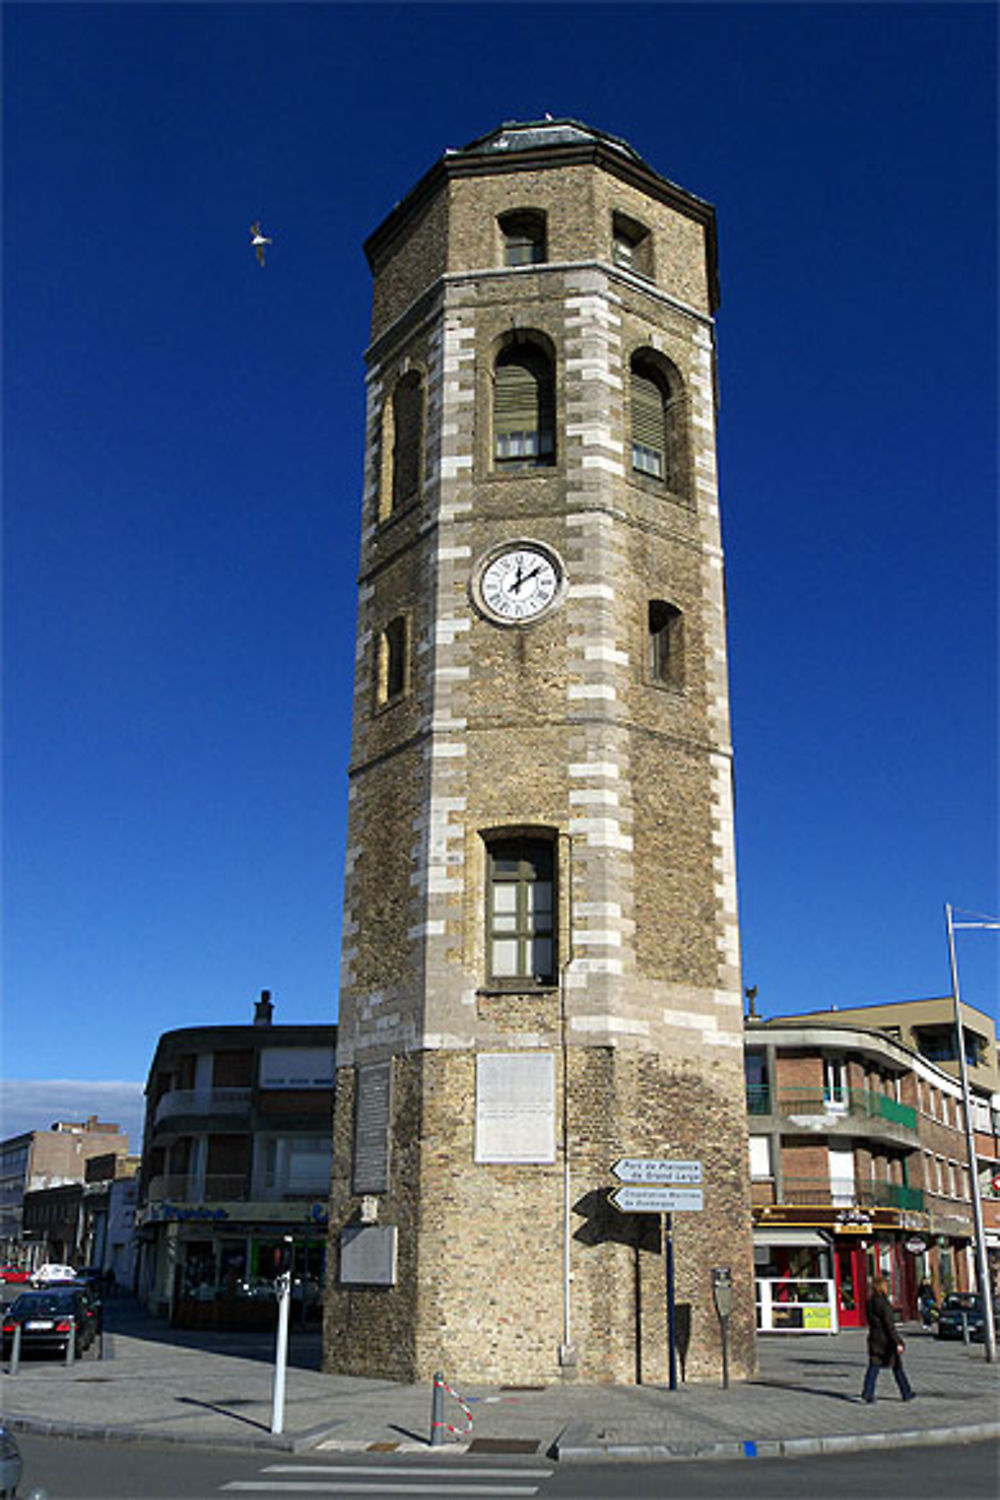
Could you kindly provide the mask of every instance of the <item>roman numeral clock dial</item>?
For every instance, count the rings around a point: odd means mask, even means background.
[[[555,607],[561,599],[565,586],[565,573],[560,559],[553,550],[542,544],[527,541],[507,543],[494,549],[481,560],[473,577],[471,589],[473,601],[482,614],[497,624],[512,625],[533,622]]]

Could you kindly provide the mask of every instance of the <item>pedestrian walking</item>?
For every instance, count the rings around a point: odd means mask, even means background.
[[[902,1399],[905,1403],[915,1398],[902,1365],[903,1342],[896,1327],[889,1298],[889,1285],[886,1277],[878,1276],[873,1281],[871,1294],[867,1302],[868,1337],[867,1342],[868,1364],[861,1398],[867,1403],[874,1403],[877,1379],[882,1368],[891,1368]]]

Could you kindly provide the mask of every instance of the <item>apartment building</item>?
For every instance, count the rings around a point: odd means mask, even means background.
[[[48,1258],[64,1258],[62,1252],[75,1245],[79,1222],[79,1205],[88,1161],[99,1156],[126,1157],[129,1151],[128,1137],[116,1123],[101,1122],[96,1115],[81,1121],[56,1121],[50,1129],[23,1132],[0,1142],[0,1252],[4,1258],[33,1267]]]
[[[915,1316],[917,1286],[927,1276],[939,1295],[975,1286],[974,1235],[968,1155],[950,999],[833,1010],[747,1023],[745,1049],[757,1284],[826,1278],[835,1287],[834,1326],[861,1326],[869,1282],[879,1272],[890,1279],[894,1301],[905,1316]],[[1000,1261],[1000,1089],[993,1022],[983,1013],[963,1005],[973,1122],[987,1246],[994,1276]],[[793,1327],[799,1314],[787,1313]]]
[[[255,1007],[253,1024],[184,1028],[161,1035],[148,1075],[146,1122],[136,1215],[138,1246],[137,1287],[141,1300],[161,1314],[182,1325],[245,1325],[271,1317],[276,1254],[290,1237],[294,1247],[296,1285],[303,1296],[308,1287],[317,1316],[323,1275],[330,1180],[336,1026],[274,1023],[270,994],[265,990]]]

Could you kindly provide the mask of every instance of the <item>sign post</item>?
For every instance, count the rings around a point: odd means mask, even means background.
[[[672,1226],[672,1213],[678,1211],[703,1211],[702,1162],[661,1159],[623,1158],[613,1163],[612,1173],[624,1185],[613,1190],[610,1196],[612,1204],[623,1212],[655,1212],[661,1214],[665,1262],[669,1390],[677,1390],[676,1320]]]
[[[732,1306],[732,1273],[730,1267],[714,1267],[712,1271],[712,1282],[713,1296],[721,1327],[723,1376],[723,1389],[729,1389],[728,1356],[728,1322]]]

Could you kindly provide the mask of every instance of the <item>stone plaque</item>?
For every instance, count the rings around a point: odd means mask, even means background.
[[[475,1160],[479,1163],[550,1163],[555,1160],[555,1059],[551,1052],[481,1054],[477,1058],[477,1082]]]
[[[357,1070],[357,1084],[352,1185],[354,1194],[384,1193],[388,1190],[391,1086],[391,1060],[359,1066]]]
[[[340,1284],[347,1285],[392,1286],[396,1284],[397,1240],[396,1226],[351,1226],[342,1230],[340,1238]]]

